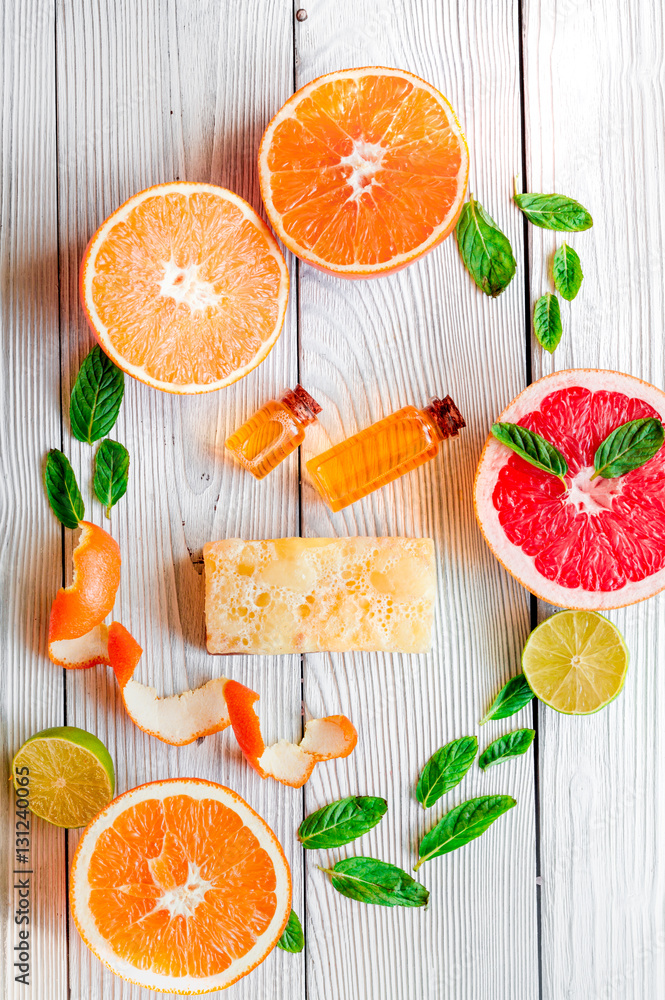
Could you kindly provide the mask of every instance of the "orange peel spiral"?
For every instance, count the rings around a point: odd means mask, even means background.
[[[101,663],[108,663],[107,646],[108,633],[103,621],[113,608],[120,580],[121,555],[117,542],[104,529],[84,520],[79,542],[73,552],[73,577],[71,585],[58,591],[52,605],[49,624],[48,645],[49,656],[54,663],[69,668],[85,668]]]
[[[196,689],[165,697],[159,697],[156,690],[133,680],[133,674],[142,653],[141,647],[120,623],[115,622],[108,628],[108,660],[117,678],[126,711],[140,729],[170,745],[182,746],[231,726],[245,758],[262,778],[271,777],[291,787],[301,787],[309,778],[317,762],[348,756],[357,744],[357,732],[348,718],[341,715],[311,720],[306,724],[304,738],[299,745],[282,740],[266,748],[261,732],[259,718],[253,706],[260,695],[238,682],[224,678],[216,678]]]
[[[237,740],[248,762],[262,778],[269,776],[288,786],[301,787],[309,778],[317,762],[348,756],[357,745],[357,732],[349,719],[342,715],[313,719],[306,723],[304,736],[299,745],[282,739],[266,749],[261,733],[259,720],[253,704],[260,697],[257,693],[236,681],[230,680],[226,683],[225,694],[231,725]]]
[[[51,610],[48,648],[51,661],[67,668],[85,668],[100,664],[110,665],[115,673],[125,710],[139,728],[165,743],[181,747],[231,726],[245,758],[262,778],[271,777],[286,785],[301,787],[309,778],[316,763],[350,754],[357,743],[357,732],[349,719],[341,715],[309,720],[300,744],[282,740],[266,748],[261,732],[260,722],[254,706],[260,695],[236,681],[218,677],[196,689],[161,698],[155,689],[133,680],[133,675],[144,650],[119,621],[107,626],[103,620],[112,610],[119,584],[121,559],[118,545],[108,533],[90,522],[81,522],[82,534],[73,554],[73,584],[58,591]]]

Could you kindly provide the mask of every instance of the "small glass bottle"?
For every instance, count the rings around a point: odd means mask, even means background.
[[[225,447],[232,452],[244,467],[258,479],[262,479],[299,446],[304,439],[304,428],[315,420],[321,408],[299,383],[293,390],[289,390],[278,400],[271,400],[260,409],[227,439]]]
[[[440,444],[445,439],[457,435],[465,422],[451,398],[447,396],[443,399],[434,399],[424,409],[408,406],[383,419],[306,463],[315,487],[334,512],[338,511],[428,461],[438,453]]]

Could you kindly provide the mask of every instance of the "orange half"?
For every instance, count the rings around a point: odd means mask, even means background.
[[[311,82],[294,94],[270,122],[259,149],[259,167],[261,190],[270,222],[283,243],[301,259],[326,271],[351,277],[372,276],[397,270],[428,252],[452,231],[464,201],[469,169],[468,146],[449,101],[427,82],[406,71],[376,66],[330,73]]]
[[[261,817],[235,792],[218,784],[199,779],[187,778],[159,781],[139,786],[114,799],[87,827],[79,843],[72,865],[70,888],[71,910],[77,929],[92,952],[116,974],[140,986],[172,994],[206,993],[225,988],[255,968],[273,950],[288,920],[291,906],[291,878],[288,864],[276,836]]]
[[[243,377],[266,357],[282,330],[288,297],[289,280],[285,260],[271,232],[249,204],[232,192],[210,184],[178,182],[154,186],[132,197],[107,219],[89,242],[80,269],[80,295],[88,320],[102,348],[123,371],[156,388],[175,393],[199,393],[218,389]]]

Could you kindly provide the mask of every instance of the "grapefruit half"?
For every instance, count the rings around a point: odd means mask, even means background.
[[[497,421],[518,423],[540,434],[561,451],[570,466],[564,483],[555,476],[535,468],[490,436],[485,446],[475,475],[474,498],[476,516],[489,546],[505,568],[535,595],[553,605],[578,610],[600,610],[620,607],[651,597],[665,587],[665,447],[643,466],[615,479],[592,478],[595,450],[618,425],[642,417],[656,417],[665,422],[665,392],[635,377],[612,371],[581,369],[562,371],[543,378],[526,388],[503,412]]]

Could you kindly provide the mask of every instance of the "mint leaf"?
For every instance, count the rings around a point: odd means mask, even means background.
[[[277,943],[277,947],[289,952],[298,953],[302,951],[304,947],[304,936],[300,920],[294,910],[291,909],[287,924],[280,938]]]
[[[419,778],[416,789],[416,798],[426,809],[461,781],[471,766],[478,750],[478,739],[474,736],[466,736],[450,742],[436,751],[426,764]]]
[[[297,832],[298,839],[306,849],[329,849],[342,846],[361,836],[377,825],[387,810],[387,803],[385,799],[371,796],[351,796],[334,802],[321,808],[304,819]]]
[[[463,263],[476,284],[485,294],[496,297],[506,288],[515,274],[516,263],[509,240],[479,203],[470,195],[469,201],[464,205],[455,229],[457,243]]]
[[[333,887],[343,895],[359,901],[374,905],[416,907],[425,906],[429,898],[429,892],[424,886],[416,882],[408,873],[397,867],[385,862],[366,857],[352,857],[337,862],[332,869],[320,868],[324,873],[330,874]]]
[[[509,680],[497,695],[485,716],[479,721],[479,725],[483,725],[488,721],[506,718],[518,712],[533,699],[534,695],[524,674],[519,674]]]
[[[439,823],[423,837],[419,850],[419,860],[413,869],[417,871],[424,862],[455,850],[481,835],[498,817],[516,805],[516,801],[512,797],[503,795],[494,795],[475,798],[462,803],[443,816]]]
[[[535,736],[535,730],[526,728],[517,730],[500,737],[489,745],[479,758],[479,767],[484,770],[493,765],[525,753],[531,745]]]
[[[565,300],[570,301],[574,299],[579,291],[583,278],[580,258],[574,249],[564,242],[555,252],[553,260],[553,274],[555,287]]]
[[[540,435],[518,424],[506,422],[492,424],[491,433],[499,442],[512,450],[526,461],[543,471],[548,472],[563,479],[568,470],[568,465],[566,459],[553,445]]]
[[[77,528],[85,513],[84,503],[72,468],[66,456],[60,451],[53,448],[48,454],[45,470],[45,483],[47,495],[51,508],[56,516],[63,525],[72,529]]]
[[[126,448],[118,442],[107,439],[99,447],[95,460],[95,471],[93,485],[95,496],[106,508],[106,516],[110,517],[111,508],[126,492],[128,483],[129,461],[129,454]]]
[[[124,393],[124,375],[97,344],[84,360],[79,371],[72,393],[70,403],[70,424],[73,435],[79,440],[90,444],[109,433],[116,421]]]
[[[594,472],[591,479],[601,476],[606,479],[616,478],[645,464],[659,451],[665,438],[665,434],[662,422],[656,418],[640,418],[622,424],[608,435],[596,451],[594,458]]]
[[[555,294],[547,293],[537,300],[534,310],[534,332],[537,340],[545,350],[552,354],[559,343],[562,335],[562,327],[559,304]]]
[[[515,182],[514,201],[529,220],[535,225],[542,228],[563,231],[583,231],[589,229],[593,224],[592,218],[588,211],[578,202],[572,198],[554,193],[550,194],[540,193],[518,193]]]

